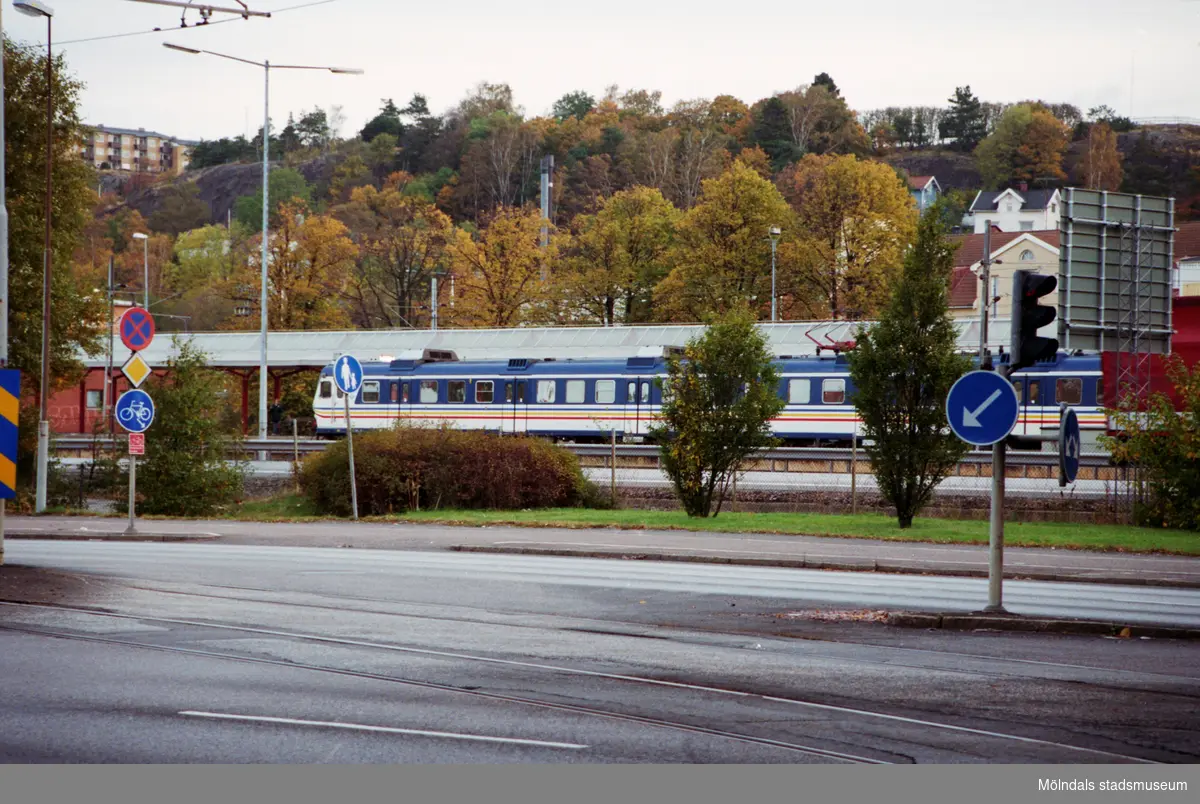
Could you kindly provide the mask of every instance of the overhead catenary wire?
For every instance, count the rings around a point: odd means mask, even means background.
[[[177,28],[169,28],[157,27],[152,29],[113,34],[55,42],[60,46],[110,40],[161,33],[172,33],[183,30],[190,30],[198,28],[205,28],[215,25],[233,22],[246,22],[241,17],[231,17],[226,19],[216,20],[200,24]],[[289,11],[302,9],[332,3],[336,0],[313,0],[315,1],[270,11],[272,15]],[[45,44],[34,47],[45,48]]]

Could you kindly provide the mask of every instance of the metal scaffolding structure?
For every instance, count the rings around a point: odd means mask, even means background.
[[[1171,352],[1172,322],[1172,278],[1175,223],[1174,199],[1067,188],[1065,205],[1061,221],[1059,339],[1065,348],[1112,353],[1115,360],[1114,387],[1107,392],[1113,408],[1135,415],[1146,409],[1152,388],[1157,360]],[[1122,466],[1119,487],[1128,490],[1126,503],[1130,511],[1140,495],[1141,484],[1137,465]]]

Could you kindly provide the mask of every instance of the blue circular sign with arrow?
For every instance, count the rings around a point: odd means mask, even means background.
[[[1077,416],[1074,409],[1064,405],[1060,419],[1059,442],[1060,476],[1060,487],[1076,481],[1080,464],[1081,444],[1081,434]]]
[[[1009,435],[1016,425],[1019,413],[1019,402],[1014,388],[1007,378],[996,372],[978,370],[967,373],[956,381],[947,396],[946,405],[947,418],[953,432],[963,441],[976,446],[989,446],[1001,441]]]

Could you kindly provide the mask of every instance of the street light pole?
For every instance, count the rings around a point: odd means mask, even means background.
[[[363,74],[362,69],[296,65],[273,65],[268,61],[259,62],[212,51],[190,48],[169,43],[163,43],[166,48],[194,55],[205,54],[264,68],[264,103],[262,187],[263,193],[260,281],[260,341],[259,438],[266,438],[267,422],[268,364],[267,353],[268,325],[268,273],[269,195],[269,74],[271,69],[294,69],[328,71],[335,74]]]
[[[267,342],[269,329],[268,324],[268,273],[267,269],[269,220],[269,157],[269,78],[270,66],[269,61],[264,61],[264,113],[262,153],[263,157],[262,182],[263,203],[262,208],[262,226],[260,272],[260,350],[259,407],[258,426],[260,439],[265,438],[268,412],[267,398],[268,374]]]
[[[36,493],[35,498],[35,512],[40,513],[45,510],[47,493],[49,440],[48,401],[51,325],[51,271],[52,215],[53,116],[52,10],[39,0],[15,0],[14,7],[25,15],[45,17],[47,24],[46,89],[47,93],[46,122],[47,127],[46,140],[45,238],[44,243],[43,280],[42,356],[39,395],[39,413]]]
[[[0,52],[0,369],[7,369],[8,357],[8,310],[9,306],[8,249],[8,219],[6,199],[5,167],[5,132],[4,109],[5,103],[3,54]],[[4,564],[5,510],[5,500],[0,497],[0,565]],[[0,45],[3,41],[2,12],[0,14]]]
[[[777,302],[776,279],[776,247],[781,231],[780,227],[772,225],[769,229],[769,237],[771,244],[771,320],[773,323],[777,321]]]
[[[148,245],[149,235],[147,234],[138,232],[133,234],[132,237],[143,242],[144,250],[144,280],[143,284],[144,308],[148,310],[150,306],[149,297],[148,249]]]

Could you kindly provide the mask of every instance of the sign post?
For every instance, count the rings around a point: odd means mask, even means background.
[[[1002,603],[1003,533],[1003,503],[1005,491],[1006,438],[1016,425],[1019,413],[1019,402],[1015,390],[1003,370],[997,372],[978,370],[967,373],[954,383],[947,397],[946,412],[951,429],[963,441],[976,446],[993,446],[992,488],[989,551],[989,583],[987,611],[1004,611]]]
[[[333,374],[335,383],[343,395],[345,411],[353,519],[358,520],[357,495],[355,473],[355,466],[353,450],[353,434],[350,407],[350,397],[357,392],[362,383],[363,375],[363,370],[359,361],[351,355],[342,355],[335,361]]]
[[[136,534],[135,522],[136,476],[137,455],[144,453],[144,433],[150,426],[153,421],[155,413],[153,401],[146,392],[135,389],[126,392],[118,399],[115,408],[116,420],[130,433],[129,456],[129,525],[124,534],[129,535]]]

